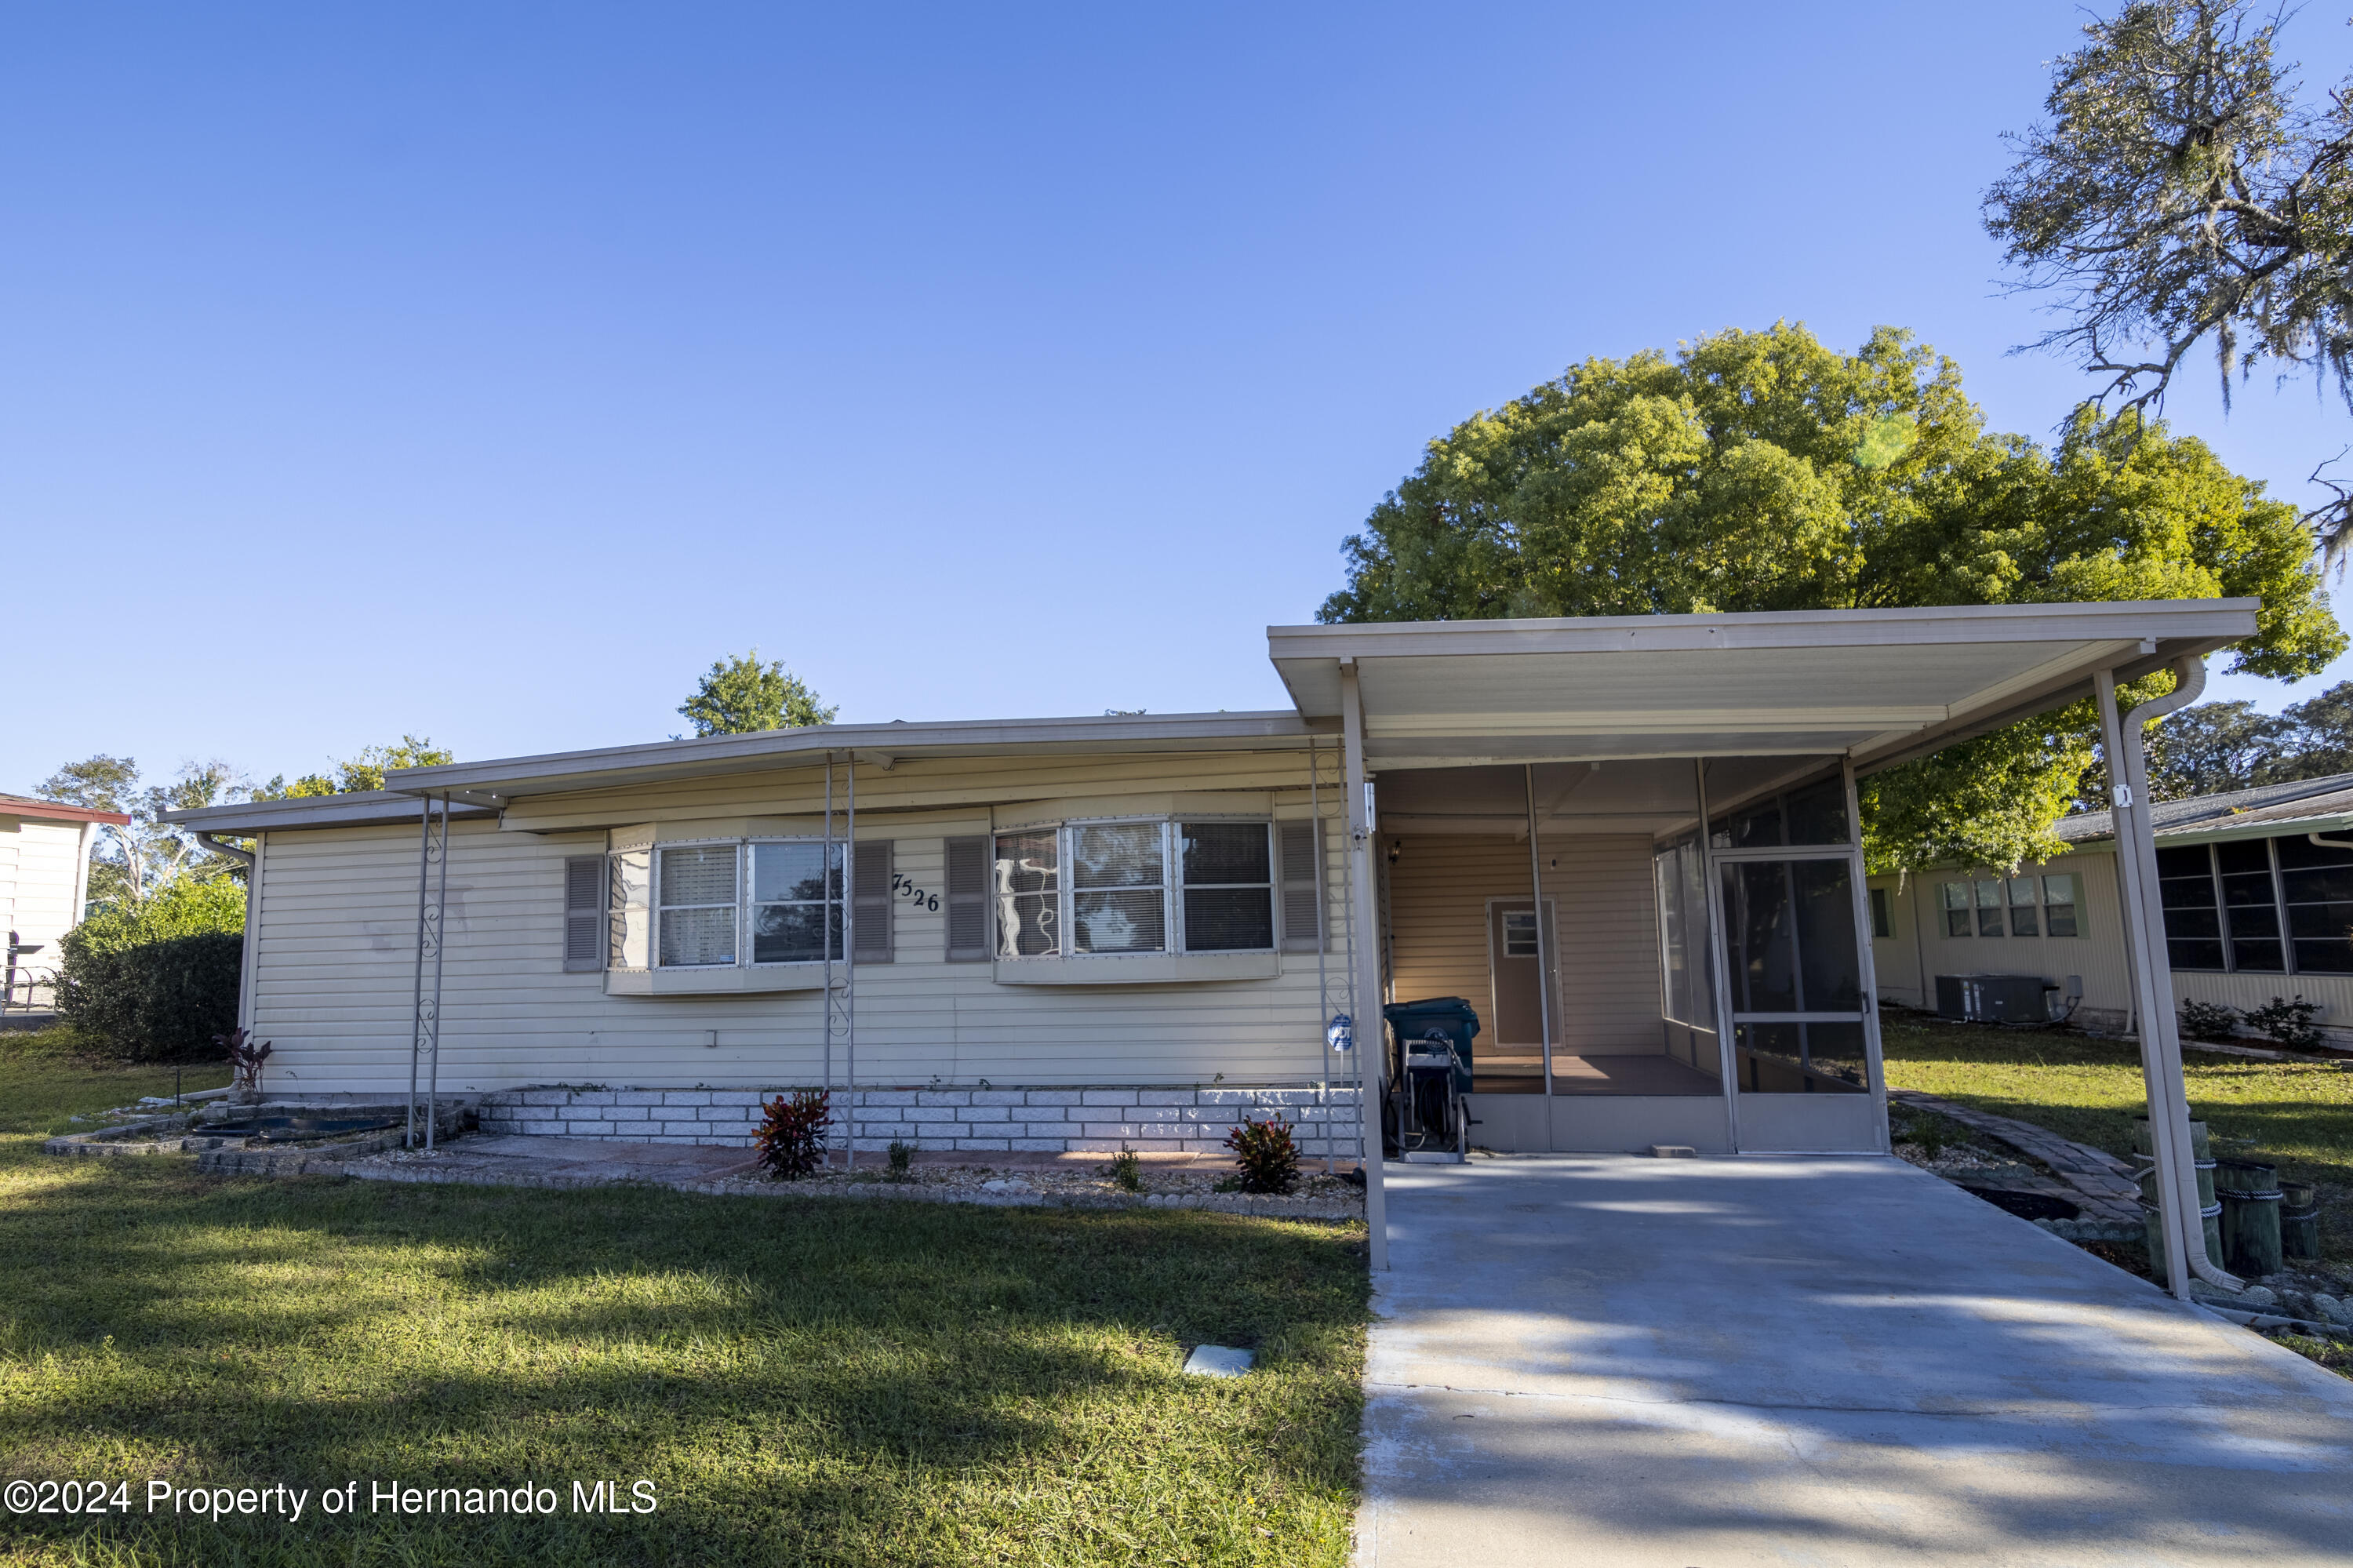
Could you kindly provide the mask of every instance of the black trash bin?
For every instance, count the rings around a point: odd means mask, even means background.
[[[1391,1058],[1393,1083],[1401,1070],[1404,1043],[1442,1037],[1451,1043],[1457,1052],[1456,1089],[1461,1095],[1472,1092],[1472,1039],[1481,1030],[1480,1020],[1470,1001],[1461,997],[1441,997],[1389,1004],[1382,1011],[1398,1044]]]

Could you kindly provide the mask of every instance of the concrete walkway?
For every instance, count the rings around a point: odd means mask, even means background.
[[[1736,1568],[1739,1565],[2317,1564],[2353,1563],[2353,1383],[2193,1308],[1930,1175],[1887,1158],[1694,1160],[1508,1156],[1461,1167],[1389,1166],[1392,1270],[1377,1278],[1358,1561],[1366,1567]]]

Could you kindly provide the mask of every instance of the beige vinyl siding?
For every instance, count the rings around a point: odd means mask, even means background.
[[[1644,835],[1565,835],[1542,839],[1544,890],[1556,910],[1563,1037],[1555,1044],[1568,1053],[1664,1051],[1651,841]],[[1470,999],[1485,1022],[1493,1012],[1485,910],[1490,900],[1526,902],[1530,895],[1530,862],[1525,840],[1451,834],[1404,838],[1389,878],[1397,999],[1457,995]]]
[[[48,973],[57,968],[61,939],[79,917],[75,905],[84,839],[82,824],[0,816],[0,823],[14,821],[14,828],[0,828],[0,939],[12,928],[25,944],[39,944],[42,950],[20,960],[23,970]],[[33,994],[37,1005],[47,1006],[52,999],[46,985]]]
[[[1907,1006],[1934,1010],[1936,975],[2026,974],[2063,985],[2067,975],[2080,975],[2084,986],[2079,1020],[2095,1028],[2124,1028],[2131,1009],[2130,975],[2124,958],[2120,898],[2113,854],[2079,852],[2021,869],[2021,875],[2071,873],[2078,877],[2083,893],[2078,938],[1945,936],[1940,885],[1976,878],[1947,869],[1912,875],[1899,893],[1893,876],[1873,876],[1869,885],[1890,889],[1897,937],[1874,941],[1873,955],[1881,996]]]
[[[458,1093],[546,1082],[732,1086],[816,1083],[821,1072],[823,1000],[818,992],[608,997],[600,974],[563,971],[563,860],[606,847],[603,832],[522,832],[460,821],[451,828],[440,1082]],[[1174,985],[1056,987],[997,985],[988,964],[945,962],[945,914],[893,900],[894,961],[857,969],[858,1077],[867,1086],[1096,1084],[1314,1083],[1327,1075],[1314,952],[1282,955],[1277,980]],[[417,830],[406,826],[270,833],[256,936],[255,1029],[273,1043],[272,1082],[309,1091],[406,1089],[413,1016]],[[869,811],[869,779],[890,777],[860,768],[860,837],[894,841],[897,871],[929,892],[944,892],[944,839],[990,831],[987,810]],[[1345,830],[1326,823],[1327,905],[1335,938],[1345,899]],[[1090,794],[1103,788],[1096,768],[1030,763],[1022,799],[1080,778]],[[684,788],[662,787],[619,802],[631,821],[672,821]],[[787,812],[798,799],[737,795],[723,802],[728,813]],[[1292,789],[1273,796],[1278,816],[1306,814],[1303,758]],[[1345,959],[1335,940],[1326,963],[1335,1011],[1346,1007]],[[1263,772],[1242,774],[1267,801]],[[1224,781],[1189,771],[1187,788]],[[1165,772],[1135,781],[1166,788]]]
[[[1939,884],[1966,879],[1957,871],[1934,872],[1912,877],[1895,898],[1896,939],[1874,942],[1874,957],[1882,997],[1905,1005],[1933,1010],[1936,975],[1985,973],[2033,974],[2062,984],[2069,974],[2083,976],[2084,995],[2076,1021],[2096,1030],[2125,1031],[2132,1022],[2131,979],[2125,950],[2115,854],[2087,850],[2025,869],[2028,874],[2071,872],[2081,877],[2086,904],[2082,938],[1944,937]],[[2321,1025],[2339,1041],[2353,1040],[2353,975],[2235,974],[2184,970],[2172,972],[2174,1003],[2193,999],[2247,1010],[2278,996],[2301,995],[2322,1005]],[[1872,877],[1871,885],[1895,889],[1895,877]],[[1921,939],[1916,948],[1908,940],[1917,919]]]

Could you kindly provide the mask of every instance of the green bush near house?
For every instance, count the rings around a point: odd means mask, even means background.
[[[67,934],[62,942],[57,1001],[60,1015],[100,1054],[132,1062],[216,1057],[221,1054],[213,1039],[236,1026],[245,909],[244,886],[227,879],[184,879],[169,884],[139,904],[95,914]]]

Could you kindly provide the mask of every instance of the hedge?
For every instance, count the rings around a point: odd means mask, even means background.
[[[63,938],[57,996],[59,1016],[112,1056],[134,1062],[220,1056],[214,1040],[237,1025],[246,891],[238,882],[219,878],[173,882],[136,906],[107,910],[82,921]]]

